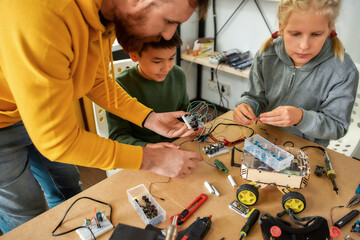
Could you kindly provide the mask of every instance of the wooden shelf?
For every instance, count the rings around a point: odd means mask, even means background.
[[[198,64],[208,67],[216,69],[217,67],[217,65],[209,63],[209,57],[195,57],[191,55],[185,54],[187,53],[182,53],[181,55],[181,59],[184,60]],[[218,69],[218,70],[230,73],[241,77],[248,78],[250,68],[248,68],[242,71],[237,70],[226,65],[221,65]]]

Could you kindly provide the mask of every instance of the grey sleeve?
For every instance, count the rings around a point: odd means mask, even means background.
[[[262,61],[261,54],[258,52],[254,58],[254,60],[250,70],[247,89],[241,96],[240,101],[236,104],[238,105],[242,103],[247,103],[252,109],[254,113],[258,115],[263,112],[265,108],[268,104],[268,102],[265,97],[265,85],[263,75]],[[256,109],[258,109],[257,111],[256,113]]]
[[[338,139],[344,136],[349,128],[351,113],[355,99],[359,78],[359,72],[355,69],[342,79],[343,80],[336,85],[328,92],[328,96],[324,102],[322,103],[318,112],[314,111],[303,110],[303,119],[295,128],[307,135],[316,139]]]

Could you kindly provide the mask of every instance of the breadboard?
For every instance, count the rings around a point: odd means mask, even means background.
[[[89,226],[89,227],[94,234],[96,238],[113,229],[114,227],[110,221],[104,216],[103,217],[103,221],[101,222],[100,223],[101,228],[98,228],[95,222],[92,226]],[[91,233],[89,229],[83,228],[81,228],[76,230],[77,233],[82,240],[92,240],[93,238]]]

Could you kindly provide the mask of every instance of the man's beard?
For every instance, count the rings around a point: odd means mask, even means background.
[[[159,41],[161,37],[160,36],[156,37],[146,37],[146,38],[130,34],[126,27],[123,25],[122,21],[117,21],[115,22],[115,26],[116,36],[118,41],[121,46],[126,53],[131,52],[139,52],[141,49],[144,42],[157,41]]]

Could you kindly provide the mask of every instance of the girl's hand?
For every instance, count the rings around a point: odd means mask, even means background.
[[[266,124],[282,127],[287,127],[291,126],[296,125],[301,122],[303,116],[303,112],[302,109],[291,106],[280,106],[269,112],[264,113],[260,114],[260,121]]]
[[[254,124],[254,122],[259,120],[255,115],[251,107],[246,103],[240,103],[234,110],[234,112],[233,117],[235,121],[236,122],[241,125],[250,125]]]

